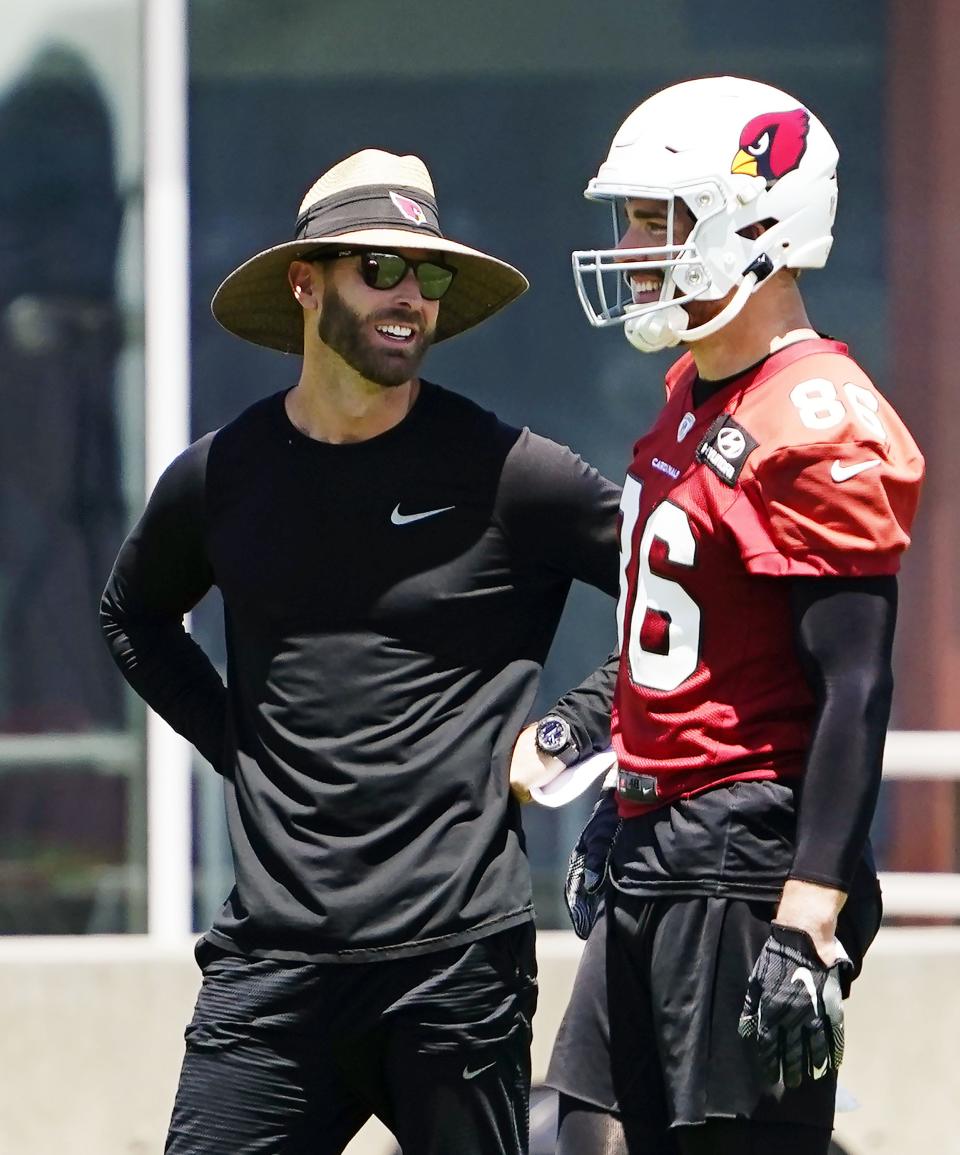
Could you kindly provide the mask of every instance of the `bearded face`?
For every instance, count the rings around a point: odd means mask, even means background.
[[[317,332],[321,341],[338,354],[345,362],[366,379],[386,388],[398,387],[416,377],[426,352],[433,340],[435,329],[435,319],[430,325],[422,311],[398,304],[388,304],[365,315],[353,309],[335,285],[328,280],[324,287]]]

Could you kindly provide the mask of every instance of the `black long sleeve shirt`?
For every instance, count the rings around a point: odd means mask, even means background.
[[[133,688],[222,773],[237,882],[208,936],[222,946],[255,955],[323,961],[364,961],[446,948],[531,918],[532,902],[518,809],[508,791],[511,748],[526,717],[573,578],[617,595],[619,490],[566,448],[504,423],[464,398],[425,382],[410,414],[390,431],[364,442],[334,445],[307,439],[288,422],[281,393],[255,404],[227,427],[196,442],[167,469],[119,556],[103,597],[100,619],[114,657]],[[214,583],[224,595],[228,686],[183,628],[182,618]],[[608,742],[609,686],[586,688],[578,737],[599,748]]]

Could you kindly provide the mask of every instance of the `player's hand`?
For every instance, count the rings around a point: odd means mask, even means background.
[[[755,1041],[765,1076],[772,1085],[781,1079],[786,1087],[796,1087],[807,1077],[818,1079],[839,1068],[844,1053],[844,1033],[840,972],[843,967],[853,967],[841,945],[836,941],[837,961],[830,967],[822,961],[811,938],[805,931],[775,923],[750,976],[744,1007],[738,1024],[741,1037]]]
[[[604,789],[570,855],[564,891],[565,900],[575,932],[580,939],[587,939],[600,911],[609,858],[620,823],[614,789]]]

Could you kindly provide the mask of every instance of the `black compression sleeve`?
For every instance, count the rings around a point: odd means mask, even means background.
[[[801,793],[795,857],[791,877],[847,890],[866,843],[880,785],[883,751],[893,686],[891,655],[897,608],[897,580],[893,577],[791,579],[790,590],[796,643],[803,670],[816,699],[817,709]]]

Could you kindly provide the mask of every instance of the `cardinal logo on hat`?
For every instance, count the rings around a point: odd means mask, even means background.
[[[404,195],[391,191],[389,195],[392,202],[406,219],[417,225],[425,224],[427,219],[423,209],[419,204]]]
[[[755,117],[744,127],[739,140],[739,150],[732,161],[731,173],[764,177],[769,184],[797,168],[805,152],[810,121],[809,113],[805,109],[799,108],[788,112],[768,113]]]

